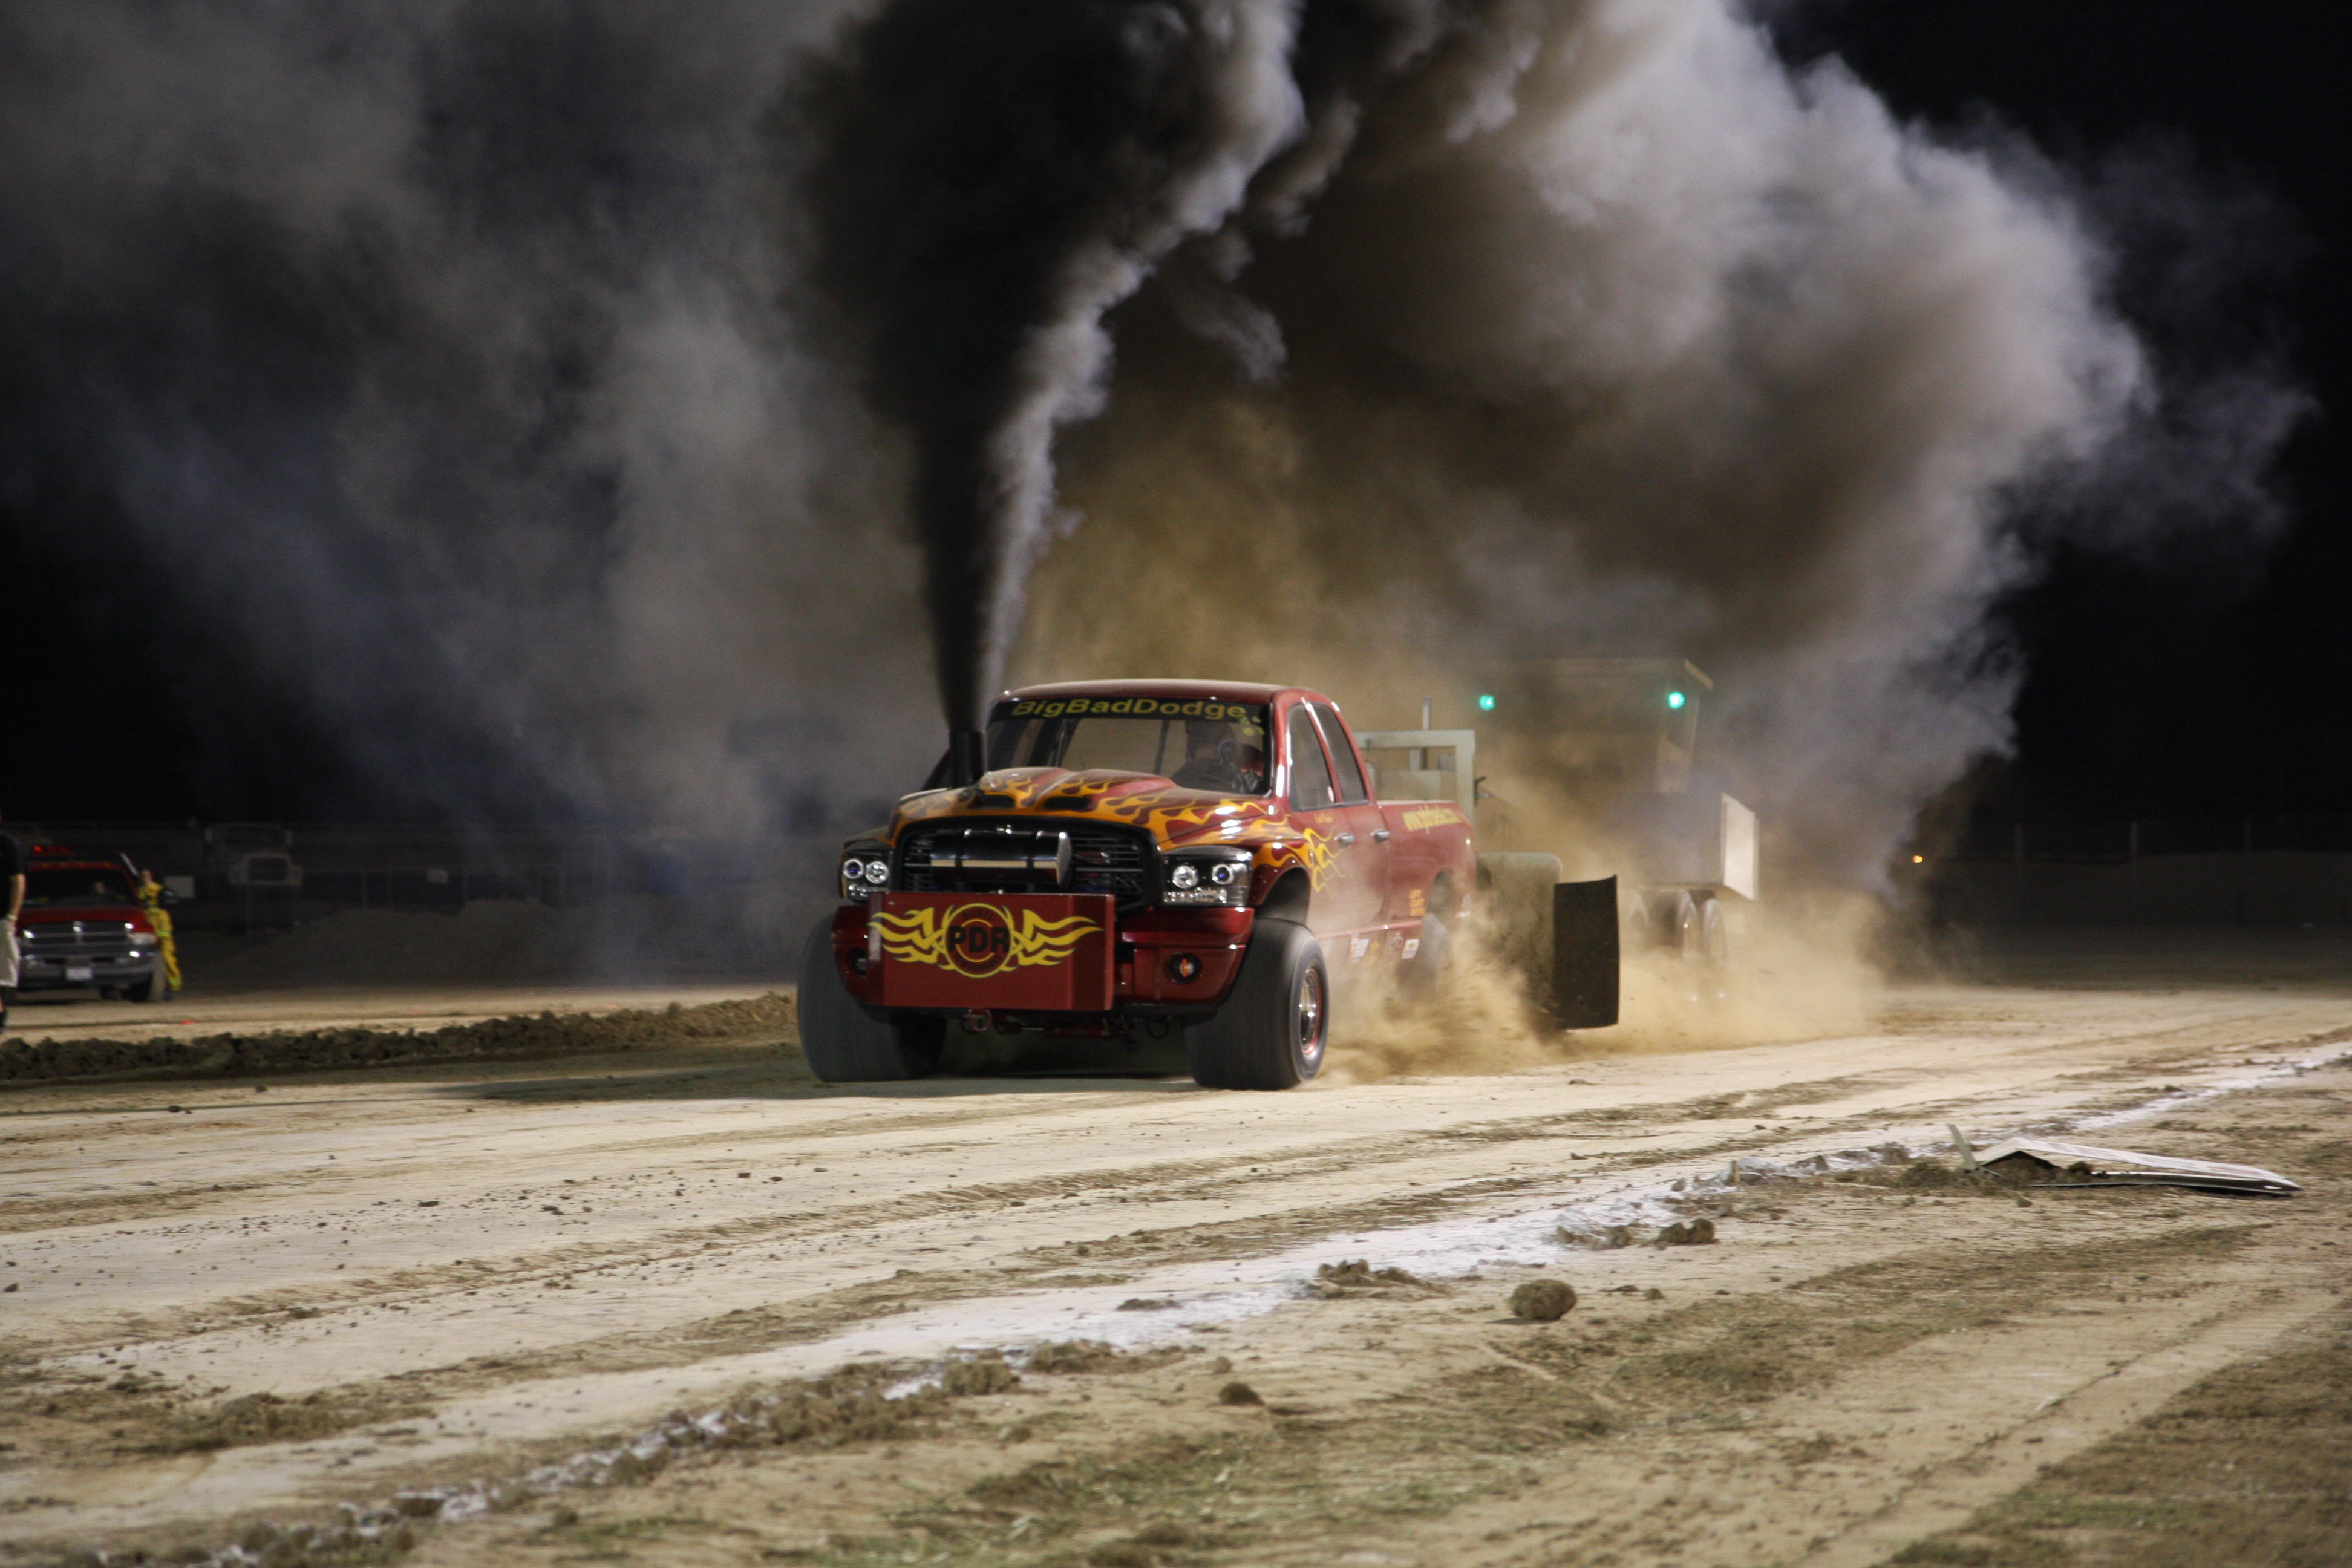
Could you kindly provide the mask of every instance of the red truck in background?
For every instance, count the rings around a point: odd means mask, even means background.
[[[1012,690],[992,708],[976,778],[906,796],[885,829],[844,847],[838,910],[812,931],[803,955],[800,1016],[803,1050],[815,1075],[828,1083],[908,1079],[936,1068],[950,1028],[1103,1038],[1181,1037],[1191,1074],[1206,1088],[1280,1089],[1314,1077],[1328,1042],[1334,964],[1395,963],[1406,986],[1431,984],[1478,883],[1468,819],[1454,801],[1377,801],[1360,750],[1335,703],[1311,689],[1242,683],[1154,680],[1067,683]]]
[[[68,988],[95,988],[107,997],[150,1003],[164,996],[166,984],[158,935],[138,899],[132,881],[121,862],[99,859],[55,845],[37,843],[27,851],[26,900],[17,930],[20,993]]]

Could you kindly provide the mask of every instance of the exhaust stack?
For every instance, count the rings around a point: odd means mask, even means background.
[[[949,740],[948,776],[947,783],[950,787],[963,787],[976,783],[986,770],[984,733],[978,731],[950,731]]]

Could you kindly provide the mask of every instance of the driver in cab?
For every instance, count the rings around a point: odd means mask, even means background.
[[[1190,720],[1186,721],[1186,760],[1169,777],[1179,787],[1232,794],[1258,794],[1264,791],[1264,752],[1245,737],[1240,726],[1225,721]]]

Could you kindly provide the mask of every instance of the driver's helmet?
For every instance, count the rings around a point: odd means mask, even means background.
[[[1222,720],[1186,720],[1186,749],[1189,755],[1218,752],[1227,741],[1236,739],[1234,727]]]

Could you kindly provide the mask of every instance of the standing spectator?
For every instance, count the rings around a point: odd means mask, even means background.
[[[176,996],[182,987],[182,978],[177,958],[171,917],[164,906],[164,889],[150,870],[132,868],[139,901],[159,941],[159,958],[164,968],[166,994]]]
[[[9,1006],[14,997],[18,977],[16,932],[26,892],[25,858],[23,848],[13,837],[0,831],[0,1027],[5,1026]]]

